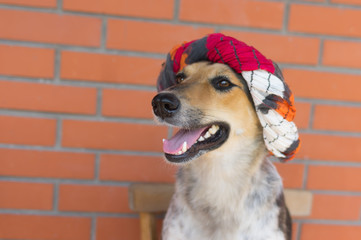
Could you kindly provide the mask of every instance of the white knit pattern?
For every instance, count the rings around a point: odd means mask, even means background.
[[[270,108],[267,114],[261,112],[258,108],[263,102],[263,101],[268,95],[273,94],[278,96],[284,98],[285,87],[283,81],[276,76],[264,70],[256,70],[252,71],[243,71],[242,74],[247,83],[255,105],[257,115],[263,128],[264,139],[267,149],[273,153],[276,157],[283,158],[287,157],[281,152],[284,152],[299,138],[297,128],[294,123],[284,119],[275,109]]]

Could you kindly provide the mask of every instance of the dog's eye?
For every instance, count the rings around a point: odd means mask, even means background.
[[[227,79],[229,78],[222,76],[217,76],[211,80],[212,84],[216,90],[224,91],[228,90],[234,86],[234,84]]]
[[[177,74],[175,78],[177,84],[178,84],[184,81],[186,77],[184,73],[182,72],[181,72]]]
[[[226,88],[230,86],[232,84],[227,80],[222,80],[218,82],[217,85],[219,88]]]

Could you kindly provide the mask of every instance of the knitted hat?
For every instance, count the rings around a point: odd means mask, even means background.
[[[268,150],[282,161],[291,160],[298,150],[300,146],[300,142],[297,129],[293,121],[296,110],[294,106],[294,98],[290,90],[284,80],[281,72],[277,65],[270,60],[266,58],[254,48],[246,44],[231,37],[216,33],[194,41],[184,43],[173,48],[168,55],[165,63],[158,79],[157,86],[158,92],[176,84],[175,75],[187,65],[201,61],[207,61],[226,64],[236,72],[242,75],[246,81],[255,106],[257,115],[263,128],[263,133],[265,144]]]

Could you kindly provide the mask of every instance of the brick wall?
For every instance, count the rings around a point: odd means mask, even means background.
[[[175,44],[203,36],[208,33],[219,32],[231,35],[256,47],[268,57],[280,63],[285,76],[296,96],[298,111],[297,121],[303,141],[303,146],[297,158],[290,163],[277,165],[287,188],[309,190],[313,195],[311,216],[295,219],[294,240],[354,240],[361,238],[361,93],[361,2],[357,0],[292,0],[254,1],[226,0],[0,0],[0,239],[108,240],[112,239],[139,240],[138,216],[129,209],[127,201],[127,188],[131,182],[173,182],[175,169],[161,161],[161,139],[169,133],[169,129],[154,125],[149,102],[155,92],[155,80],[166,52]]]

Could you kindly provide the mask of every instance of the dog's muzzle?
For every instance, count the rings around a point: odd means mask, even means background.
[[[173,94],[169,93],[159,93],[153,98],[152,103],[153,111],[155,115],[163,119],[173,117],[178,111],[180,107],[180,102],[177,97]]]

